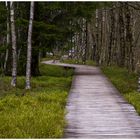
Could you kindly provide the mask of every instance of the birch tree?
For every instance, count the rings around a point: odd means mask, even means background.
[[[12,79],[11,84],[14,88],[16,86],[17,76],[17,59],[16,44],[16,36],[15,27],[14,12],[14,4],[11,0],[10,5],[10,14],[11,26],[11,30],[12,44],[12,53],[13,57],[12,68]]]
[[[30,89],[31,87],[30,81],[31,75],[31,62],[32,48],[32,28],[33,24],[34,10],[34,2],[32,1],[30,5],[30,15],[29,24],[28,33],[27,48],[27,58],[26,73],[26,89]]]
[[[6,45],[9,46],[10,40],[10,36],[9,29],[10,31],[9,20],[9,16],[7,16],[7,32],[6,41]],[[9,51],[7,47],[5,57],[4,67],[4,71],[6,71],[7,62],[8,58],[8,55]],[[6,4],[7,11],[9,11],[8,4],[8,2],[5,2],[5,6]],[[8,13],[9,13],[10,12],[8,12]]]
[[[6,7],[8,12],[7,21],[7,32],[6,41],[6,45],[9,46],[10,42],[10,35],[9,31],[10,31],[9,18],[9,13],[8,2],[5,2]],[[6,71],[6,69],[8,58],[9,51],[7,47],[5,57],[4,67],[4,71]]]

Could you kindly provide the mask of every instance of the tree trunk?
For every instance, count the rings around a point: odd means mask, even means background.
[[[9,32],[10,31],[10,25],[9,25],[9,14],[8,14],[8,16],[7,16],[7,36],[6,36],[6,46],[9,47],[9,44],[10,44],[10,33]],[[4,73],[5,73],[7,67],[8,54],[9,54],[9,51],[8,48],[6,49],[6,53],[5,52]],[[8,8],[8,3],[6,2],[6,8],[7,8],[7,11],[9,11],[9,8]],[[9,12],[8,12],[9,13]]]
[[[114,16],[113,9],[111,9],[110,12],[111,25],[110,26],[110,36],[109,40],[108,53],[108,60],[107,65],[111,65],[112,57],[112,53],[113,43],[114,29]]]
[[[96,17],[95,26],[96,34],[95,32],[96,36],[96,62],[98,66],[99,64],[99,58],[100,60],[99,51],[99,11],[100,10],[96,9]]]
[[[26,89],[30,89],[31,87],[30,81],[31,75],[31,61],[32,47],[32,29],[33,23],[34,9],[34,3],[32,0],[30,7],[30,18],[29,22],[28,35],[28,40],[27,44],[28,42],[27,47],[27,58],[26,73]]]
[[[129,71],[133,71],[134,69],[134,51],[133,53],[134,49],[133,50],[134,46],[133,40],[132,29],[132,17],[131,12],[127,4],[125,4],[125,10],[126,24],[126,47],[127,59],[126,57],[127,61],[126,65]]]
[[[13,56],[12,71],[12,77],[11,86],[16,87],[17,75],[17,59],[16,44],[16,36],[15,27],[14,12],[14,7],[13,2],[10,2],[10,13],[11,25],[11,29],[12,43],[12,52]]]
[[[120,61],[119,65],[122,66],[126,65],[124,63],[126,62],[124,62],[126,54],[125,56],[126,53],[125,50],[125,45],[126,47],[125,42],[125,31],[124,27],[125,29],[124,25],[124,21],[123,12],[124,12],[122,6],[123,8],[123,3],[120,3],[120,7],[121,7],[119,11],[119,27],[120,41],[119,40],[120,44]]]

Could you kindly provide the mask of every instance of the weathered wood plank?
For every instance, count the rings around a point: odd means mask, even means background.
[[[67,127],[65,129],[65,133],[64,137],[67,138],[140,138],[140,116],[136,112],[133,106],[127,103],[120,94],[117,90],[108,80],[101,72],[99,68],[95,67],[81,65],[77,65],[63,64],[57,63],[57,65],[75,67],[75,74],[69,95],[68,101],[66,107],[68,112],[66,116],[68,123]],[[48,63],[51,64],[51,61]]]

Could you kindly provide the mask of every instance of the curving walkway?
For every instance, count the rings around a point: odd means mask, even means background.
[[[72,84],[66,108],[68,112],[66,116],[68,123],[67,127],[65,129],[65,133],[64,138],[140,138],[140,116],[136,112],[133,106],[132,106],[125,101],[117,90],[108,80],[101,72],[99,68],[97,67],[82,65],[77,65],[65,64],[57,62],[58,63],[52,63],[52,61],[46,61],[42,63],[64,66],[73,67],[75,68],[75,73]]]

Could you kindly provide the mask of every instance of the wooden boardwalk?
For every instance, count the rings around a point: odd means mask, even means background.
[[[68,112],[66,116],[68,123],[67,127],[65,129],[65,133],[64,138],[140,138],[140,116],[136,112],[133,106],[132,106],[125,101],[117,90],[108,80],[101,72],[99,68],[90,66],[80,65],[74,65],[57,63],[53,65],[58,65],[71,67],[75,67],[75,73],[68,100],[66,108]],[[52,64],[51,60],[43,63]]]

